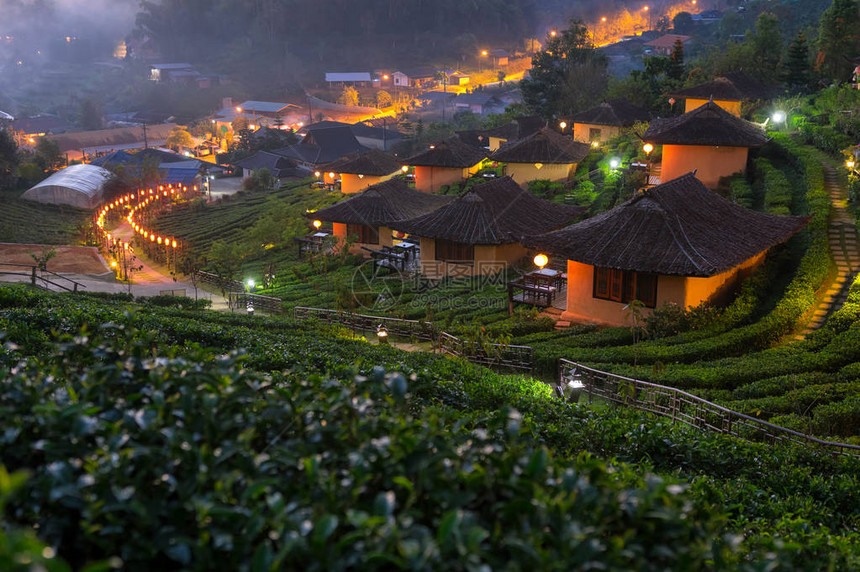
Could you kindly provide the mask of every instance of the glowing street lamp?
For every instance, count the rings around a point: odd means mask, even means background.
[[[319,220],[314,220],[312,223],[315,229],[319,230],[321,226],[321,221]]]
[[[248,279],[246,282],[249,292],[252,292],[255,286],[255,281],[252,279]]]
[[[557,36],[557,31],[555,30],[551,30],[549,33],[550,36],[554,38],[555,37]]]
[[[480,53],[479,64],[479,73],[482,73],[483,69],[483,57],[487,57],[488,55],[488,51],[483,49]]]
[[[775,123],[784,123],[786,119],[786,113],[780,110],[778,110],[773,113],[772,118]]]
[[[850,159],[846,160],[846,166],[849,170],[853,170],[855,166],[855,162],[853,159]]]
[[[401,171],[404,173],[407,173],[409,169],[409,167],[405,165],[401,167]]]
[[[565,121],[561,121],[559,124],[559,126],[562,131],[567,127],[567,123]]]
[[[535,265],[542,269],[548,264],[548,257],[544,254],[540,253],[534,257],[534,261]]]
[[[617,158],[612,158],[610,161],[610,165],[611,169],[616,170],[620,165],[620,160]]]
[[[652,144],[648,143],[646,143],[643,147],[643,151],[645,152],[647,156],[651,156],[650,155],[654,148]]]
[[[388,345],[388,332],[386,326],[383,324],[379,324],[377,328],[377,335],[379,344],[384,345]]]

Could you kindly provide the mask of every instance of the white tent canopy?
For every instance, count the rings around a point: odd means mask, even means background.
[[[85,164],[71,166],[61,170],[36,185],[21,195],[21,198],[38,202],[52,204],[65,204],[82,208],[93,209],[101,202],[102,198],[104,185],[112,175],[110,171],[97,166]]]

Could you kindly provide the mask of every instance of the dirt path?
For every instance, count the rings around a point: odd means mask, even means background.
[[[828,232],[831,254],[837,266],[837,276],[829,287],[807,326],[796,338],[803,339],[810,333],[821,326],[831,314],[838,310],[845,302],[850,284],[860,268],[860,255],[858,251],[859,242],[855,222],[848,208],[848,192],[839,182],[836,170],[828,164],[823,164],[825,181],[825,186],[831,198],[832,206]]]

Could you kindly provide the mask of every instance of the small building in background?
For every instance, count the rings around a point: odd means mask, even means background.
[[[643,46],[652,50],[654,54],[668,56],[672,53],[677,40],[681,41],[685,49],[688,47],[688,43],[692,40],[691,36],[675,34],[665,34],[653,40],[644,43]]]
[[[638,122],[647,122],[651,120],[651,114],[643,108],[632,104],[625,99],[617,98],[607,100],[596,106],[576,114],[570,118],[573,129],[573,136],[575,140],[584,143],[605,142],[621,134],[622,130],[631,127]]]
[[[711,101],[738,117],[742,116],[742,103],[768,99],[773,96],[774,90],[742,71],[734,71],[722,75],[710,81],[671,93],[671,97],[685,100],[685,112],[691,111]]]
[[[262,169],[266,169],[280,182],[291,180],[297,180],[307,178],[313,176],[313,171],[306,167],[300,166],[296,160],[268,151],[258,151],[252,155],[235,162],[234,166],[241,168],[244,180],[252,176],[253,172]]]
[[[150,80],[156,82],[172,82],[177,83],[192,80],[201,74],[195,70],[193,65],[189,63],[159,63],[150,65]]]
[[[329,207],[307,214],[313,219],[333,223],[333,234],[339,241],[345,242],[349,236],[355,240],[349,250],[355,254],[368,254],[361,247],[376,249],[394,246],[396,239],[391,227],[396,221],[413,218],[433,211],[452,201],[455,197],[423,193],[414,190],[402,179],[392,179],[372,186],[360,193]],[[406,234],[400,233],[402,239]]]
[[[721,178],[745,171],[750,148],[757,148],[769,141],[763,127],[735,116],[713,102],[709,102],[704,105],[677,117],[653,120],[642,137],[643,141],[656,145],[662,145],[661,177],[663,181],[671,180],[691,171],[696,171],[696,177],[710,188],[716,189]]]
[[[369,187],[388,180],[399,174],[402,174],[403,163],[393,156],[376,149],[372,149],[366,152],[350,154],[334,162],[320,167],[325,182],[339,177],[341,181],[341,192],[345,194],[351,194],[359,192]]]
[[[460,197],[430,213],[391,224],[393,229],[420,238],[420,272],[431,279],[497,274],[527,256],[528,250],[520,242],[525,236],[544,233],[564,226],[581,217],[586,208],[553,203],[540,199],[525,191],[508,176],[475,186]]]
[[[456,96],[453,102],[455,109],[463,111],[469,111],[477,115],[481,115],[504,112],[505,106],[498,98],[491,94],[483,92],[474,92],[470,93],[462,93]]]
[[[133,126],[109,129],[58,134],[45,136],[59,143],[61,152],[65,155],[69,161],[81,160],[98,157],[119,150],[125,150],[144,149],[148,147],[158,147],[164,145],[170,133],[177,125],[173,123],[152,125]]]
[[[702,303],[721,303],[726,301],[743,279],[751,274],[762,262],[768,249],[787,240],[807,224],[807,217],[777,216],[749,210],[727,200],[707,188],[690,172],[678,178],[641,192],[617,207],[564,229],[526,239],[525,244],[538,250],[567,260],[567,283],[566,308],[562,314],[562,320],[620,326],[630,325],[628,304],[635,299],[643,303],[642,314],[645,318],[656,308],[672,303],[686,310]]]
[[[94,209],[102,202],[104,186],[113,175],[109,170],[93,165],[79,164],[61,169],[36,185],[21,195],[22,199],[48,204],[67,205],[87,209]]]
[[[414,69],[401,71],[395,71],[392,76],[394,86],[408,88],[426,88],[435,86],[438,83],[436,70],[429,68]]]
[[[576,141],[549,128],[545,127],[525,138],[505,144],[490,156],[490,160],[505,164],[505,174],[509,176],[518,184],[524,187],[531,181],[537,180],[564,181],[572,179],[578,164],[591,150],[590,145]]]
[[[429,147],[430,148],[407,159],[405,163],[414,168],[415,182],[416,189],[423,192],[433,192],[439,190],[442,186],[461,182],[481,169],[481,164],[488,155],[485,150],[466,144],[456,137],[452,137]]]
[[[340,87],[347,86],[364,87],[372,85],[372,80],[370,72],[326,72],[325,76],[325,80],[330,87]]]

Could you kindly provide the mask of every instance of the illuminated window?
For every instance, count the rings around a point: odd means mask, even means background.
[[[441,239],[435,241],[435,260],[461,263],[466,264],[472,264],[474,260],[474,247],[468,244]]]
[[[647,307],[652,308],[656,306],[657,288],[657,275],[650,273],[639,273],[632,271],[626,271],[601,267],[595,267],[594,275],[593,294],[594,298],[610,300],[625,303],[638,299]]]

